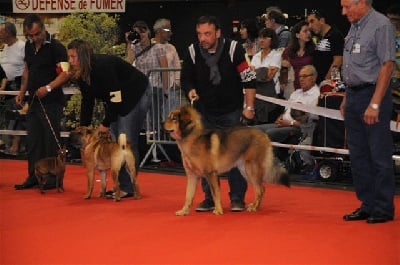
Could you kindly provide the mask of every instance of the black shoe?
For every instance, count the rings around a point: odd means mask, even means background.
[[[234,212],[240,212],[245,210],[245,203],[242,201],[232,201],[231,204],[231,211]]]
[[[209,200],[205,200],[203,201],[196,207],[196,211],[199,212],[206,212],[213,211],[215,207],[214,202]]]
[[[25,180],[25,182],[21,184],[15,184],[14,187],[17,190],[22,190],[26,189],[35,188],[38,186],[38,183],[36,179],[37,178],[29,177]]]
[[[363,211],[359,208],[352,212],[354,213],[344,215],[343,218],[346,221],[352,221],[365,220],[371,216],[367,213]]]
[[[367,218],[367,223],[371,224],[380,223],[384,223],[388,221],[392,221],[394,217],[390,216],[380,213],[376,213],[374,214],[373,214]]]
[[[133,197],[133,193],[121,191],[120,193],[120,197],[121,199],[126,198]],[[112,193],[107,194],[107,193],[106,191],[105,197],[108,199],[115,199],[115,194],[112,190]]]

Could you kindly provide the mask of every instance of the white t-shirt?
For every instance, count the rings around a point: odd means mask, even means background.
[[[10,46],[6,45],[5,46],[0,56],[0,63],[4,70],[6,74],[8,81],[12,81],[18,76],[22,76],[22,74],[24,69],[25,41],[17,40],[17,42]]]
[[[274,49],[262,60],[261,59],[261,50],[254,55],[251,61],[251,65],[255,67],[255,69],[257,69],[263,67],[277,67],[278,69],[273,79],[274,79],[275,85],[275,90],[278,95],[280,93],[280,89],[279,76],[281,65],[281,59],[282,61],[281,53]]]
[[[292,102],[296,102],[311,106],[316,106],[318,103],[318,99],[320,95],[320,90],[318,86],[314,85],[313,87],[308,90],[304,92],[303,89],[296,89],[290,96],[288,100],[288,101]],[[290,114],[291,112],[291,108],[286,108],[282,118],[284,119],[282,120],[287,120],[292,121],[293,119]]]

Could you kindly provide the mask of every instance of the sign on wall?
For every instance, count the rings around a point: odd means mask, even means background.
[[[125,12],[125,8],[126,0],[13,0],[13,12],[16,13],[67,13],[88,11],[89,12],[107,12],[112,13]]]

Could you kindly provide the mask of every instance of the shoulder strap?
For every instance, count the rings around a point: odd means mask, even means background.
[[[191,44],[188,49],[189,49],[190,56],[192,60],[193,64],[195,64],[195,51],[194,44]]]
[[[140,56],[144,54],[146,52],[152,48],[153,44],[150,44],[150,45],[146,47],[136,55],[135,56],[135,60]]]
[[[230,45],[230,49],[229,51],[231,62],[233,62],[233,58],[237,43],[237,41],[233,40],[232,40]]]
[[[229,54],[230,56],[231,62],[233,62],[233,58],[236,47],[238,42],[233,40],[232,40],[230,44]],[[192,44],[187,48],[189,49],[189,53],[192,60],[193,64],[195,64],[195,51],[194,44]]]

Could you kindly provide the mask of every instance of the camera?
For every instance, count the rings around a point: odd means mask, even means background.
[[[140,41],[141,39],[141,38],[140,34],[136,31],[130,31],[127,37],[128,40],[135,44],[136,43]]]

